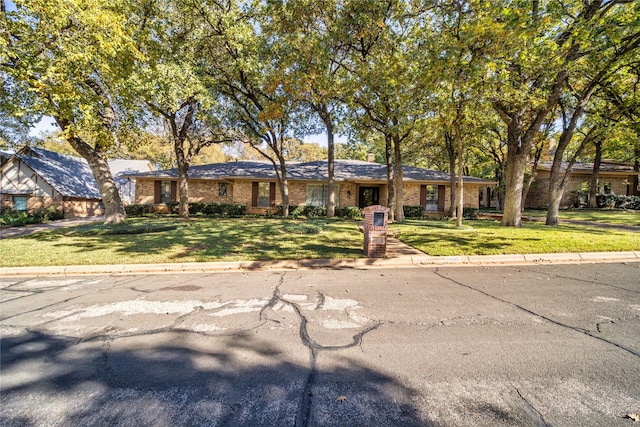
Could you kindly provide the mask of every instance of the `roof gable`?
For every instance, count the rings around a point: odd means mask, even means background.
[[[66,197],[97,199],[101,198],[96,182],[86,160],[76,157],[65,155],[40,148],[32,147],[26,147],[15,155],[19,160],[25,164],[41,177],[59,193]]]

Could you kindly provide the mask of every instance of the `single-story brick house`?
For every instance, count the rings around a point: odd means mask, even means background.
[[[82,158],[62,154],[36,147],[26,147],[11,155],[0,168],[0,210],[8,209],[31,212],[38,209],[53,206],[62,213],[65,218],[96,216],[104,214],[104,210],[97,184],[86,161]],[[118,186],[125,202],[127,192],[134,194],[135,188],[129,187],[131,180],[114,177]],[[137,163],[117,164],[121,171],[129,173],[136,168],[151,169],[150,163],[146,160],[139,164]]]
[[[597,194],[639,195],[638,180],[640,172],[633,170],[632,164],[603,160],[599,170],[599,186]],[[567,208],[576,206],[589,190],[589,185],[593,171],[593,163],[576,163],[572,168],[572,173],[564,192],[560,207]],[[548,189],[552,162],[543,162],[538,165],[534,181],[527,195],[525,203],[526,208],[546,209],[548,205]],[[563,161],[562,170],[566,170],[567,163]]]
[[[275,172],[271,163],[264,161],[238,161],[190,167],[189,172],[189,202],[245,204],[249,213],[257,214],[271,212],[281,203]],[[334,172],[336,187],[336,202],[338,206],[354,206],[363,207],[379,204],[386,205],[388,195],[385,165],[355,160],[336,160]],[[426,212],[446,212],[450,207],[449,177],[447,173],[405,166],[403,170],[404,176],[404,205],[424,206]],[[327,161],[307,162],[292,162],[287,164],[290,205],[327,206]],[[124,175],[128,178],[136,180],[136,204],[154,205],[157,210],[166,209],[166,204],[178,200],[177,169],[172,169]],[[480,207],[480,193],[495,185],[494,181],[471,177],[464,177],[464,206],[476,208]]]

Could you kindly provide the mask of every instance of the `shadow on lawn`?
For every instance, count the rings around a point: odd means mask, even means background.
[[[159,232],[127,234],[101,234],[102,228],[98,229],[97,235],[91,235],[91,230],[86,227],[79,231],[74,229],[24,237],[34,239],[55,242],[63,235],[74,239],[73,245],[78,252],[94,251],[117,247],[116,251],[128,256],[144,255],[163,251],[171,254],[166,258],[176,261],[190,260],[199,261],[211,261],[229,259],[245,259],[268,260],[287,258],[291,259],[319,257],[323,258],[354,257],[361,256],[361,235],[352,223],[331,223],[330,235],[333,239],[327,240],[322,228],[318,227],[319,233],[299,234],[290,232],[286,226],[294,222],[271,220],[231,220],[224,223],[212,225],[209,221],[196,220],[185,222],[175,229]]]
[[[150,341],[155,332],[126,337],[99,336],[80,339],[35,332],[0,339],[0,354],[3,372],[2,394],[3,410],[0,416],[2,426],[38,425],[51,422],[57,425],[153,425],[157,426],[224,425],[267,426],[344,425],[360,426],[381,425],[428,426],[430,422],[420,418],[413,402],[417,394],[393,378],[350,360],[349,368],[315,369],[289,360],[282,350],[248,332],[241,332],[228,336],[200,336],[197,342],[188,339],[189,331],[166,332],[166,339]]]

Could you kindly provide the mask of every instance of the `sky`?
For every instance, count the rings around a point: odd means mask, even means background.
[[[31,128],[29,135],[33,137],[39,137],[41,134],[51,132],[57,130],[54,120],[48,116],[44,116],[38,123]],[[316,143],[323,147],[327,147],[327,137],[325,133],[320,134],[304,136],[303,141],[305,143]],[[335,137],[335,143],[346,143],[347,139],[345,136],[337,135]]]

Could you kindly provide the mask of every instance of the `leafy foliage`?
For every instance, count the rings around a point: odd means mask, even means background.
[[[37,209],[31,212],[8,210],[3,210],[2,214],[0,217],[0,227],[10,227],[21,226],[31,224],[40,224],[55,220],[63,219],[63,214],[54,207],[49,207],[47,208],[43,208]]]
[[[597,206],[600,208],[609,208],[637,210],[640,210],[640,196],[631,196],[611,194],[601,194],[597,196]]]

